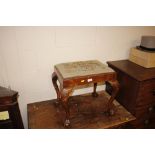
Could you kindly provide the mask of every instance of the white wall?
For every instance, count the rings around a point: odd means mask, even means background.
[[[7,74],[7,70],[5,66],[6,66],[5,63],[5,62],[2,56],[1,51],[0,49],[0,86],[7,87],[8,87],[8,82],[9,84]]]
[[[56,97],[56,95],[52,85],[51,79],[51,75],[53,71],[53,65],[59,63],[64,62],[93,59],[97,59],[105,63],[106,61],[124,59],[128,58],[129,51],[131,47],[135,46],[140,44],[141,35],[155,35],[155,27],[0,27],[0,84],[4,86],[9,86],[13,89],[19,91],[20,96],[19,99],[19,103],[21,110],[22,115],[24,122],[26,128],[27,126],[27,104],[38,101],[51,99]]]

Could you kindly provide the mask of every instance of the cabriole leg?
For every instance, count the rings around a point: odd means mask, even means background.
[[[58,78],[55,72],[53,72],[52,77],[52,82],[56,92],[57,96],[56,106],[57,105],[59,105],[60,101],[60,97],[61,97],[59,88],[57,83],[58,79]]]
[[[117,80],[115,81],[108,81],[108,82],[112,87],[112,93],[110,98],[107,104],[108,106],[108,112],[110,115],[114,115],[114,113],[113,104],[112,104],[119,90],[119,84]]]
[[[61,102],[65,110],[66,114],[66,116],[64,124],[65,127],[69,127],[70,125],[70,116],[69,105],[68,100],[70,95],[71,97],[72,91],[74,89],[70,88],[66,88],[68,89],[62,88],[61,89]]]

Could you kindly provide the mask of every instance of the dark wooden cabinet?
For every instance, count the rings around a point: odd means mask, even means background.
[[[3,87],[0,87],[0,112],[8,111],[9,117],[9,119],[4,120],[0,120],[0,129],[22,129],[24,128],[20,112],[17,97],[18,99],[18,92],[11,90],[8,89]]]
[[[151,68],[147,69],[138,65],[127,60],[121,60],[119,61],[111,61],[107,62],[109,67],[113,68],[117,73],[117,78],[120,84],[120,89],[118,94],[116,98],[119,103],[121,104],[130,112],[136,117],[136,120],[134,121],[130,124],[131,128],[155,128],[155,68]],[[106,91],[111,94],[112,89],[108,83],[106,85]]]

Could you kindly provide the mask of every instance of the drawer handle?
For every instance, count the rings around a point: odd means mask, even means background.
[[[147,118],[144,122],[145,125],[148,125],[149,124],[149,120]]]
[[[155,90],[154,91],[153,89],[152,94],[155,95]]]
[[[149,109],[149,112],[151,112],[153,111],[153,107],[149,107],[148,111]]]

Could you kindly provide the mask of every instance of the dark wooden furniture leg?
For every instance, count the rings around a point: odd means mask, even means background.
[[[74,89],[70,88],[65,89],[67,88],[62,88],[60,89],[61,95],[61,102],[65,110],[66,114],[66,116],[64,124],[65,127],[69,127],[70,125],[70,116],[69,105],[68,100],[70,95],[71,97],[72,91]]]
[[[57,100],[56,105],[60,104],[61,103],[65,110],[66,114],[65,123],[64,121],[64,126],[66,127],[70,126],[70,119],[69,121],[70,115],[69,108],[68,99],[72,92],[73,88],[63,88],[60,84],[60,90],[57,83],[58,78],[55,72],[53,72],[52,77],[53,86],[54,86],[57,96]]]
[[[98,93],[96,91],[97,87],[97,83],[94,83],[93,91],[92,95],[93,97],[97,97],[98,95]]]
[[[52,77],[52,82],[56,92],[57,96],[56,106],[57,105],[61,104],[60,103],[60,100],[61,96],[59,88],[57,82],[58,78],[55,72],[53,72]]]
[[[117,80],[115,81],[110,81],[106,82],[109,83],[112,87],[112,93],[110,98],[107,104],[108,104],[108,111],[110,115],[114,115],[114,109],[112,108],[113,106],[113,104],[112,104],[119,90],[119,84]]]

